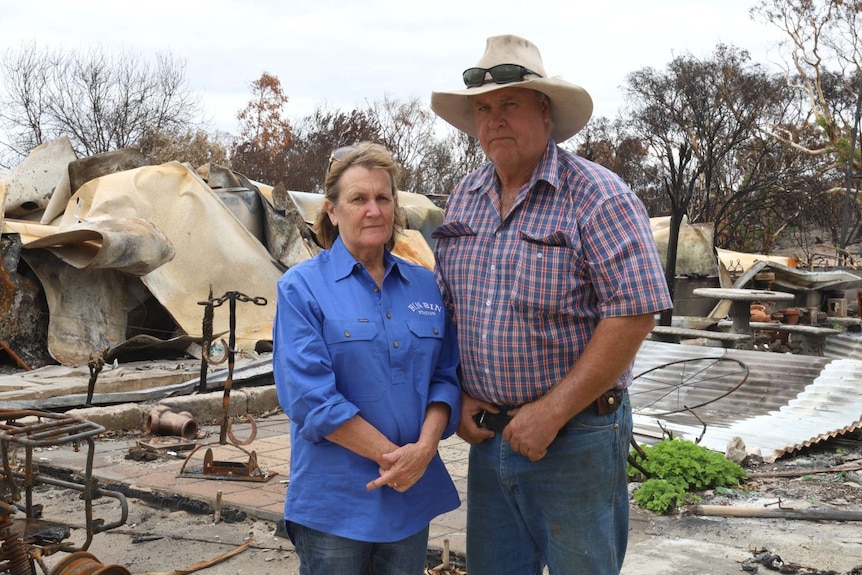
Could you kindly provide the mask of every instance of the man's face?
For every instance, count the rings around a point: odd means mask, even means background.
[[[471,97],[477,134],[483,150],[497,167],[503,169],[520,167],[525,163],[530,168],[545,150],[550,133],[550,112],[547,99],[538,99],[535,91],[529,89],[510,87]]]

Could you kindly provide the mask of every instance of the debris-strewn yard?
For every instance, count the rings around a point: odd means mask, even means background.
[[[658,516],[632,506],[630,550],[623,571],[623,575],[643,575],[659,573],[671,575],[757,573],[805,573],[857,575],[862,571],[862,445],[857,434],[852,438],[826,442],[770,464],[746,464],[747,478],[738,489],[700,492],[701,501],[667,516]],[[844,517],[853,520],[840,521],[821,517]],[[787,517],[764,517],[783,513]]]
[[[641,510],[633,503],[629,550],[621,575],[728,575],[748,572],[761,574],[778,573],[859,575],[853,568],[862,565],[862,522],[815,519],[817,513],[862,514],[862,445],[857,438],[825,443],[769,464],[745,464],[749,479],[732,491],[698,493],[701,506],[717,506],[744,516],[781,509],[799,516],[811,514],[812,519],[793,519],[698,515],[694,506],[685,507],[675,514],[660,516]],[[253,543],[237,555],[200,571],[206,575],[271,574],[298,574],[298,561],[288,540],[276,535],[276,523],[248,517],[215,523],[212,515],[157,507],[171,503],[165,499],[129,498],[129,519],[123,527],[98,534],[89,550],[102,563],[124,565],[133,575],[181,572],[200,562],[220,557],[253,538]],[[54,487],[42,487],[51,494],[45,506],[45,518],[73,526],[72,539],[80,539],[80,505],[76,494]],[[440,549],[429,551],[429,573],[465,574],[463,556],[452,553],[450,571],[440,570]],[[112,516],[103,506],[116,505],[110,498],[97,501],[96,516]],[[62,559],[62,553],[50,559],[52,563]]]

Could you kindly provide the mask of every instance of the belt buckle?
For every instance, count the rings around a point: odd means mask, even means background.
[[[502,432],[511,420],[513,416],[509,416],[506,412],[494,413],[483,410],[472,416],[478,427],[490,430],[498,433]],[[558,438],[567,434],[568,430],[565,425],[558,430],[556,437]]]
[[[484,410],[483,410],[475,414],[473,418],[478,427],[501,433],[512,418],[504,412],[494,413]]]

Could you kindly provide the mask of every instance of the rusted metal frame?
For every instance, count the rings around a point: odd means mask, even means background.
[[[194,448],[184,462],[178,474],[179,477],[192,477],[210,479],[235,480],[265,482],[277,474],[264,471],[259,465],[256,452],[247,450],[240,445],[228,444],[245,453],[248,457],[247,463],[224,461],[215,461],[210,444],[201,444]],[[206,447],[200,473],[186,469],[196,452]]]
[[[251,297],[236,291],[228,291],[222,297],[215,299],[211,298],[210,301],[213,308],[221,306],[225,301],[229,301],[229,331],[228,354],[228,375],[224,387],[224,391],[222,404],[223,410],[220,432],[219,442],[223,445],[227,443],[227,422],[229,403],[229,397],[233,381],[233,373],[235,362],[236,336],[236,305],[237,301],[246,302],[250,302],[256,305],[265,306],[267,302],[266,298],[258,296],[256,297]]]
[[[67,481],[53,477],[36,474],[34,478],[34,484],[45,484],[81,492],[84,497],[85,504],[89,509],[87,525],[87,545],[82,550],[88,547],[93,535],[123,526],[128,518],[128,504],[125,495],[120,492],[97,487],[97,481],[93,479],[91,473],[89,484],[83,484]],[[107,522],[102,519],[92,519],[92,501],[102,497],[109,497],[117,500],[120,504],[121,510],[119,519],[113,522]],[[26,476],[20,472],[13,472],[13,476],[23,480]]]
[[[6,438],[10,441],[33,447],[41,447],[52,446],[58,443],[66,443],[78,441],[105,432],[103,427],[88,421],[69,418],[68,422],[75,422],[69,425],[59,421],[51,423],[46,423],[17,427],[10,430],[4,430],[0,425],[0,437]],[[64,425],[64,427],[57,426]]]
[[[202,354],[198,389],[199,393],[206,393],[207,389],[207,379],[208,365],[212,363],[209,357],[209,350],[212,343],[214,311],[212,286],[210,286],[208,301],[198,302],[198,305],[205,305],[202,323],[202,334],[203,338],[202,347]]]
[[[220,429],[219,443],[223,445],[227,442],[227,426],[229,406],[229,398],[233,381],[233,373],[235,365],[236,325],[236,306],[237,296],[242,295],[235,292],[230,292],[229,307],[229,334],[228,357],[228,374],[223,393],[222,408],[223,411]]]
[[[90,377],[88,381],[88,388],[86,401],[86,405],[91,405],[96,382],[99,374],[104,366],[105,361],[102,353],[91,353],[89,357],[88,366]]]
[[[89,421],[67,415],[29,410],[0,410],[0,417],[7,422],[0,425],[0,448],[4,472],[14,497],[20,499],[20,492],[16,479],[20,479],[25,491],[25,513],[28,519],[36,516],[32,495],[33,488],[40,483],[48,484],[81,492],[84,503],[86,523],[86,541],[81,547],[59,544],[55,550],[71,551],[88,548],[94,534],[124,525],[128,517],[128,506],[124,494],[99,488],[92,472],[95,452],[94,437],[105,431],[104,427]],[[67,443],[78,443],[82,441],[86,442],[87,450],[83,485],[40,475],[33,461],[33,448],[51,446]],[[121,505],[121,519],[115,522],[105,523],[103,519],[96,520],[93,516],[92,500],[105,496],[117,499]],[[12,470],[9,460],[9,449],[12,444],[23,446],[25,450],[25,460],[24,473]],[[27,425],[20,425],[14,422],[22,417],[35,417],[40,422]]]
[[[11,501],[20,501],[20,491],[16,482],[15,482],[9,459],[7,442],[4,440],[0,440],[0,457],[2,457],[2,463],[5,482],[5,486],[8,491],[3,493],[3,495],[8,497]]]
[[[188,455],[178,475],[182,477],[197,477],[221,479],[246,480],[265,482],[277,474],[264,471],[258,464],[256,452],[247,450],[242,446],[250,444],[254,441],[257,431],[256,423],[253,418],[248,418],[251,430],[248,438],[243,441],[238,440],[232,431],[229,419],[227,425],[227,436],[230,440],[229,445],[238,449],[248,456],[248,461],[244,464],[236,462],[217,462],[213,461],[212,449],[208,446],[213,444],[201,444],[195,447]],[[185,469],[197,451],[205,447],[207,448],[200,474]]]
[[[227,346],[228,373],[224,386],[219,441],[220,446],[231,445],[249,455],[248,463],[224,462],[214,462],[212,450],[208,448],[205,454],[202,470],[203,477],[210,476],[225,479],[244,479],[258,481],[266,481],[273,475],[265,472],[258,466],[256,453],[245,450],[230,431],[229,412],[230,393],[232,388],[236,349],[236,302],[250,302],[256,305],[267,305],[267,300],[263,297],[253,297],[234,291],[229,291],[218,298],[213,298],[211,289],[210,296],[206,302],[197,302],[201,305],[206,306],[204,318],[204,348],[199,389],[205,390],[205,363],[211,362],[208,349],[212,339],[211,312],[227,301],[229,305],[229,339]],[[178,476],[194,475],[185,469],[194,454],[205,445],[199,445],[187,457]],[[253,419],[249,417],[252,427],[252,438],[243,444],[250,443],[256,434],[256,426]]]
[[[257,455],[255,451],[250,452],[238,446],[235,446],[249,456],[248,463],[244,464],[239,462],[219,461],[214,460],[211,449],[207,450],[204,457],[203,472],[206,475],[220,475],[222,479],[234,477],[259,481],[265,481],[269,479],[270,475],[262,470],[258,464]]]

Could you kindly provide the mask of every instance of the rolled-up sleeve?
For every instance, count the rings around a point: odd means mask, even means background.
[[[584,237],[590,255],[590,276],[600,304],[602,317],[617,317],[659,312],[672,306],[661,264],[649,224],[648,216],[640,201],[632,194],[621,194],[609,198],[603,202],[588,225]]]
[[[279,402],[291,421],[298,426],[298,432],[311,442],[319,442],[358,413],[359,409],[345,398],[338,390],[330,356],[322,332],[322,315],[301,275],[288,273],[278,282],[278,299],[273,338],[274,375]]]

